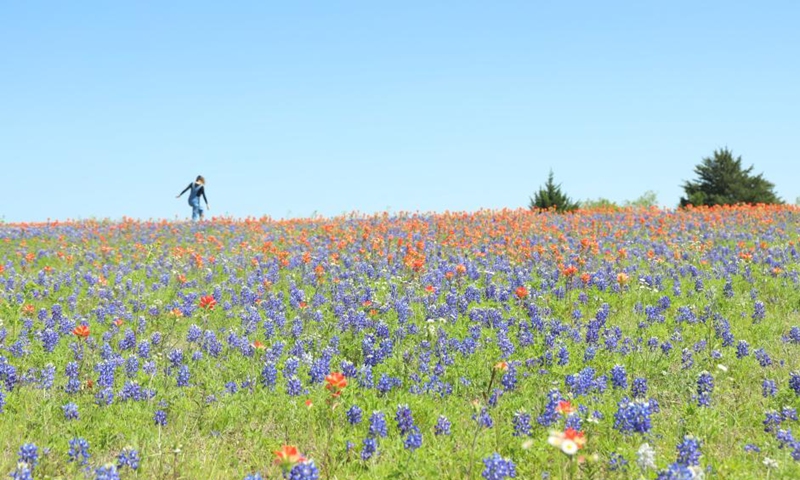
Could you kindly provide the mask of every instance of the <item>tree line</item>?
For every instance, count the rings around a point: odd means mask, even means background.
[[[784,201],[774,192],[774,184],[765,179],[762,174],[753,174],[754,165],[744,169],[741,157],[734,157],[732,151],[727,148],[715,150],[713,156],[704,158],[695,168],[696,179],[686,182],[682,185],[685,195],[679,201],[679,207],[745,204],[780,204]],[[627,201],[620,205],[606,199],[575,201],[569,197],[555,181],[552,169],[545,184],[530,198],[529,208],[533,210],[546,209],[553,209],[560,212],[572,211],[581,208],[651,207],[657,204],[656,192],[648,191],[634,201]]]

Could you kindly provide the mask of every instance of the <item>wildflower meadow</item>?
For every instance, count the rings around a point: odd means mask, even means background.
[[[0,449],[0,474],[6,478],[175,479],[286,479],[427,478],[460,479],[800,478],[800,276],[798,254],[800,208],[790,206],[741,206],[668,210],[639,208],[582,210],[569,214],[516,210],[464,213],[359,215],[291,220],[215,218],[201,223],[133,220],[0,224]]]

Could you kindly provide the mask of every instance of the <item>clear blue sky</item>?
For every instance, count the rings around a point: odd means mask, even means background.
[[[577,199],[605,197],[620,202],[654,189],[662,205],[675,206],[697,162],[725,145],[776,184],[778,194],[791,203],[800,195],[800,2],[679,1],[361,2],[215,2],[194,0],[161,2],[1,2],[0,12],[0,217],[8,222],[91,217],[187,218],[190,208],[174,196],[200,172],[206,177],[210,214],[283,218],[351,212],[472,210],[524,206],[552,169],[567,194]]]

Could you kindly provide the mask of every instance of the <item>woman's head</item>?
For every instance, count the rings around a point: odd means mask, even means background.
[[[205,181],[204,177],[202,175],[198,175],[196,179],[196,183],[199,183],[204,185]]]

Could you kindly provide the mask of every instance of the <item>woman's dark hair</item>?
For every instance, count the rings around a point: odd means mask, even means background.
[[[202,175],[198,175],[196,179],[196,182],[205,183],[205,180],[203,176]]]

